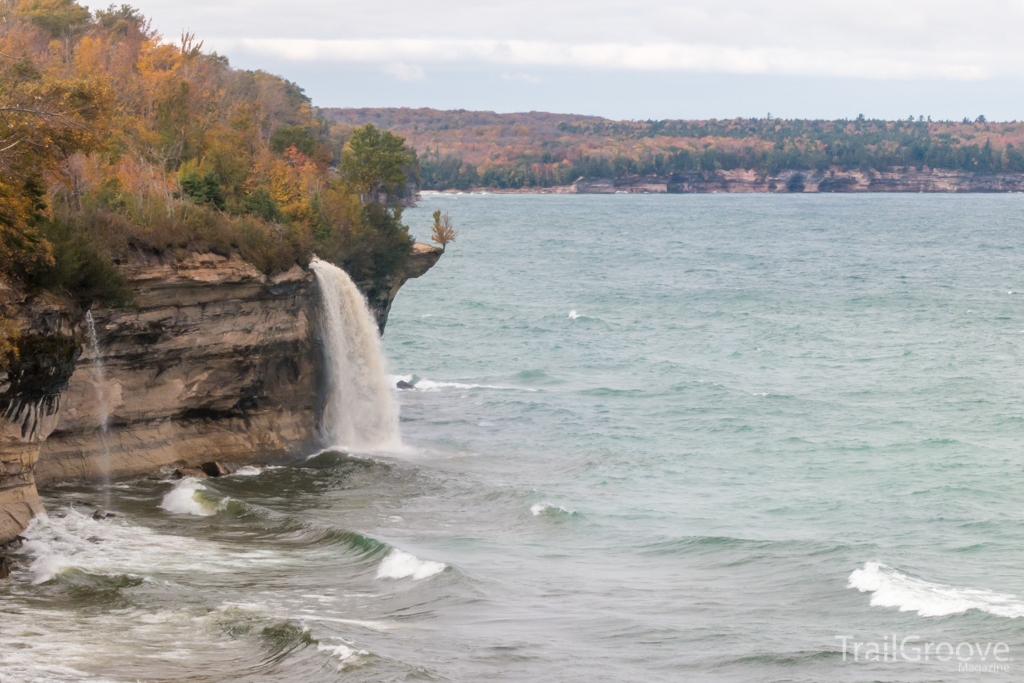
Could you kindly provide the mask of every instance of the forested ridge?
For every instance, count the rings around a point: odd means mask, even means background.
[[[614,121],[596,117],[531,112],[511,114],[423,109],[324,109],[327,118],[352,125],[371,123],[406,137],[418,153],[420,180],[423,189],[514,188],[566,185],[581,177],[614,178],[747,169],[769,176],[784,171],[943,169],[980,173],[1024,173],[1024,123],[991,123],[983,116],[958,122],[931,121],[922,116],[893,121],[858,118],[851,120],[788,120],[772,118],[693,121],[678,120]]]
[[[130,303],[131,293],[117,266],[139,252],[176,260],[198,251],[244,258],[268,275],[308,263],[313,252],[344,267],[356,279],[384,277],[400,268],[411,252],[412,238],[402,220],[402,201],[416,160],[400,138],[370,126],[360,128],[325,120],[298,85],[266,72],[234,69],[223,56],[204,50],[201,41],[188,33],[173,41],[163,38],[139,12],[126,4],[92,12],[72,0],[0,0],[0,287],[54,291],[87,305],[97,301],[113,304]]]

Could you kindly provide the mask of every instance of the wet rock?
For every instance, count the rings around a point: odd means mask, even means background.
[[[15,550],[21,548],[23,544],[27,539],[25,537],[18,535],[6,543],[0,545],[0,550]]]
[[[210,462],[202,463],[199,467],[208,477],[218,477],[225,476],[232,473],[233,470],[229,469],[229,467],[219,462],[212,461]]]
[[[414,385],[411,384],[403,380],[399,380],[396,385],[398,389],[403,389],[407,390],[411,389],[415,389]]]
[[[179,479],[190,477],[199,479],[206,478],[207,476],[206,472],[197,467],[179,467],[174,470],[173,474],[174,478]]]
[[[118,514],[101,509],[97,509],[91,517],[95,520],[101,520],[109,518],[116,517]]]
[[[0,557],[0,580],[8,578],[13,568],[10,558],[6,556],[2,556],[4,557]]]

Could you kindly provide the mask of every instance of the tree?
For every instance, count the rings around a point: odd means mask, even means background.
[[[67,37],[74,33],[81,31],[89,25],[91,18],[88,8],[80,6],[73,0],[32,0],[24,3],[20,9],[21,14],[41,28],[49,32],[54,38]]]
[[[448,243],[454,242],[457,236],[457,232],[454,227],[447,212],[442,213],[440,210],[436,210],[433,214],[434,223],[432,229],[432,233],[431,237],[432,241],[440,245],[443,252]]]
[[[43,73],[28,57],[16,58],[2,54],[0,61],[0,182],[0,274],[24,274],[35,266],[51,263],[50,244],[39,235],[37,228],[44,215],[47,191],[46,175],[72,154],[93,148],[97,141],[94,124],[107,108],[108,92],[101,83],[82,79],[66,79]]]
[[[408,179],[408,169],[415,159],[406,147],[404,138],[395,135],[388,131],[381,131],[371,123],[354,130],[344,149],[339,169],[341,177],[368,203],[398,204],[404,195]]]

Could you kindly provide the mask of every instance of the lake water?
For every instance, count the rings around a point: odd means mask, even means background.
[[[417,386],[398,393],[406,454],[353,457],[328,452],[308,461],[200,482],[121,481],[111,494],[115,520],[94,522],[71,503],[102,499],[96,485],[61,485],[42,491],[51,516],[31,528],[33,567],[0,584],[0,680],[219,681],[910,681],[1017,680],[1024,668],[1024,299],[1024,199],[1019,195],[428,196],[404,216],[423,239],[434,208],[448,209],[461,234],[435,269],[404,287],[393,308],[384,342],[393,375]],[[979,674],[959,669],[994,664],[1009,672]]]

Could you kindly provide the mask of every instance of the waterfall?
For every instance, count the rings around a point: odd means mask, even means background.
[[[343,270],[325,261],[314,259],[310,265],[315,274],[321,294],[322,330],[327,372],[327,392],[322,421],[322,436],[326,445],[355,450],[398,450],[401,446],[397,408],[386,373],[386,365],[381,346],[378,326],[362,294]]]
[[[94,360],[93,364],[94,386],[97,404],[97,412],[100,430],[100,438],[104,451],[104,456],[100,465],[104,486],[104,507],[109,507],[110,489],[110,450],[108,442],[109,409],[104,388],[104,368],[93,316],[90,310],[85,315],[90,347]]]

